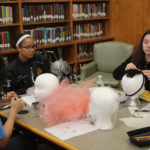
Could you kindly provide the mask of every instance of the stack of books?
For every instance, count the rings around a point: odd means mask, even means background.
[[[71,41],[71,36],[70,27],[64,26],[66,27],[53,27],[49,28],[43,27],[36,28],[34,29],[24,30],[24,32],[31,34],[33,38],[35,43],[33,44],[39,45],[43,45],[54,44],[67,42]]]
[[[0,24],[8,24],[13,23],[13,10],[12,12],[13,7],[11,6],[0,6]]]
[[[106,3],[104,2],[102,3],[85,3],[87,4],[83,3],[85,4],[81,3],[80,4],[76,3],[78,4],[73,4],[73,15],[72,13],[73,19],[82,19],[95,18],[106,17]]]
[[[99,23],[92,23],[82,24],[78,24],[74,26],[74,39],[80,39],[89,38],[98,37],[102,36],[104,32],[103,33],[104,28],[103,30],[103,24],[98,22]]]
[[[9,32],[5,31],[6,32],[0,32],[0,50],[9,50],[10,48],[10,37]]]
[[[64,4],[60,3],[51,3],[53,4],[37,5],[29,5],[31,6],[27,5],[23,6],[22,9],[23,23],[37,22],[44,21],[50,21],[63,20],[65,19],[64,10]]]

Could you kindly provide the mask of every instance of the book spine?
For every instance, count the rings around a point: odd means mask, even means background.
[[[1,6],[2,10],[2,24],[4,24],[4,6]]]
[[[3,47],[2,46],[2,31],[0,34],[0,49],[1,51]]]
[[[3,23],[2,18],[2,6],[0,6],[0,24],[2,24]]]
[[[4,24],[8,23],[7,22],[6,13],[6,6],[3,6],[4,14]]]
[[[7,45],[7,50],[11,49],[10,48],[10,39],[9,32],[6,32]]]
[[[5,43],[4,36],[4,32],[1,32],[2,38],[2,49],[5,49]]]
[[[13,23],[13,7],[11,5],[10,10],[10,22]]]
[[[4,32],[4,49],[7,50],[8,49],[7,44],[7,32]]]
[[[6,6],[6,24],[10,23],[9,22],[9,6]]]

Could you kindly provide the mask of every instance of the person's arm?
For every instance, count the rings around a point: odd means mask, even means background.
[[[113,77],[117,80],[121,80],[124,74],[125,70],[126,67],[129,62],[130,64],[131,59],[131,55],[127,60],[117,67],[113,72]]]
[[[150,70],[142,70],[143,73],[146,77],[147,75],[148,80],[150,80]]]
[[[6,69],[7,72],[6,72],[8,84],[8,91],[14,91],[19,95],[27,93],[26,92],[26,88],[24,86],[18,85],[20,81],[18,83],[19,78],[18,80],[18,75],[16,75],[21,73],[18,73],[18,69],[16,69],[16,63],[12,63],[14,64],[10,64]],[[23,77],[22,80],[24,80]],[[20,74],[19,76],[21,76]]]
[[[26,88],[24,87],[19,87],[21,88],[18,87],[17,89],[16,85],[18,84],[15,78],[13,81],[13,79],[11,80],[9,80],[10,85],[7,90],[8,91],[14,91],[19,95],[25,94],[26,92]]]
[[[7,144],[12,134],[13,128],[14,128],[14,124],[16,117],[17,112],[18,112],[24,107],[24,103],[21,99],[17,98],[12,98],[11,103],[11,107],[10,112],[8,118],[5,123],[3,127],[4,128],[6,132],[6,136],[0,140],[0,148],[4,148]]]
[[[14,65],[11,64],[7,66],[9,67],[6,68],[6,78],[8,83],[7,87],[9,92],[10,91],[15,91],[16,92],[17,79],[16,70],[14,66]]]
[[[149,91],[150,91],[150,70],[142,70],[143,74],[146,76],[145,81],[145,89]]]

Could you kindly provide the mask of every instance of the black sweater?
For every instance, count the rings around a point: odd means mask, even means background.
[[[50,72],[50,62],[47,61],[47,57],[43,56],[44,55],[38,54],[36,53],[33,58],[24,63],[20,61],[21,60],[17,57],[11,64],[9,64],[6,70],[7,72],[7,79],[9,84],[8,91],[14,91],[18,94],[24,94],[26,93],[26,89],[32,86],[33,86],[35,78],[37,77],[38,73],[38,69],[39,67],[42,72],[43,73]]]
[[[117,80],[121,80],[125,72],[125,67],[126,69],[127,64],[131,62],[131,55],[129,58],[116,68],[113,72],[113,77]],[[141,69],[140,67],[141,70],[150,70],[150,63],[147,64],[146,61]],[[146,77],[145,85],[145,89],[150,91],[150,79],[149,81]]]

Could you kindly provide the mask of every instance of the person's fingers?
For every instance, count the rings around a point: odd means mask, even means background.
[[[126,70],[133,69],[137,69],[137,68],[133,63],[129,63],[129,65],[128,63],[125,69]]]
[[[146,77],[147,75],[147,77],[150,81],[150,70],[142,70],[143,73]]]

